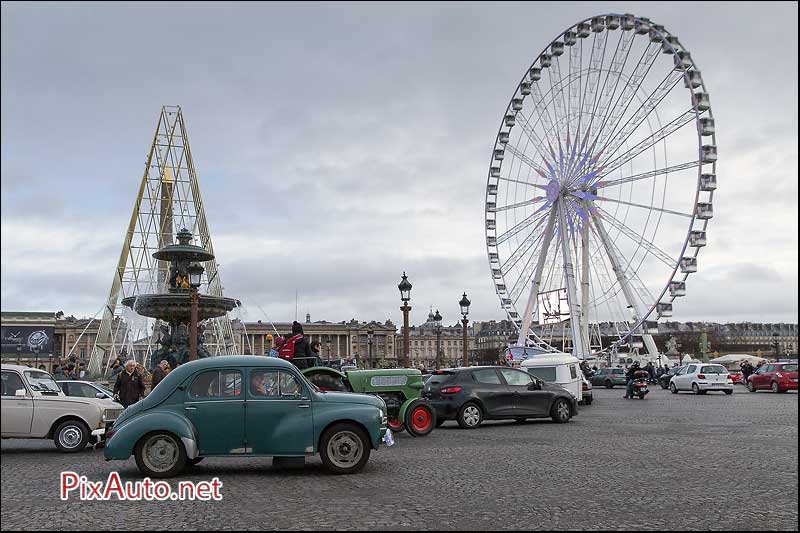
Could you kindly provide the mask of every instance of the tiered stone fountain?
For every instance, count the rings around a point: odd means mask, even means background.
[[[168,244],[152,255],[156,259],[170,262],[168,285],[168,292],[159,294],[145,294],[124,298],[122,304],[132,309],[140,315],[163,320],[167,324],[161,326],[158,343],[161,347],[153,353],[151,361],[155,364],[162,360],[167,360],[172,368],[192,359],[189,349],[193,290],[189,283],[189,272],[191,263],[200,263],[212,260],[215,256],[203,248],[192,244],[192,233],[183,228],[177,235],[178,244]],[[222,316],[241,304],[239,300],[217,296],[198,294],[197,313],[198,311],[197,357],[202,358],[211,356],[204,345],[204,327],[198,323],[206,319]]]

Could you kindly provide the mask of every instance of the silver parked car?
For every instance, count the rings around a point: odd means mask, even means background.
[[[704,394],[710,391],[721,391],[728,395],[733,393],[733,382],[727,370],[724,366],[717,364],[707,364],[697,363],[684,366],[674,375],[670,381],[669,387],[672,393],[677,393],[682,390],[694,392],[696,394]]]
[[[93,437],[98,444],[106,432],[106,421],[116,419],[122,410],[122,406],[96,397],[70,397],[65,395],[49,373],[24,366],[2,364],[2,438],[27,438],[52,439],[59,450],[63,452],[76,452],[84,449]]]

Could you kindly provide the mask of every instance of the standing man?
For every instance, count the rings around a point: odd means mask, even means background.
[[[154,390],[158,383],[166,376],[167,372],[168,363],[166,360],[162,360],[153,370],[152,375],[151,391]]]
[[[113,391],[115,400],[119,401],[125,408],[137,402],[143,397],[145,388],[142,376],[136,372],[136,362],[131,359],[126,362],[124,366],[124,371],[120,372],[115,383]]]

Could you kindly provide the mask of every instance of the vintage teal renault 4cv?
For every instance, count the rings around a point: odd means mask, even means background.
[[[157,478],[171,477],[208,456],[241,456],[304,457],[319,453],[325,468],[336,474],[356,473],[364,467],[373,449],[377,450],[387,431],[386,405],[383,400],[372,395],[322,391],[308,381],[294,365],[281,359],[261,356],[222,356],[198,360],[179,366],[167,375],[146,398],[130,406],[118,417],[105,445],[104,454],[106,460],[127,460],[132,454],[142,475]]]

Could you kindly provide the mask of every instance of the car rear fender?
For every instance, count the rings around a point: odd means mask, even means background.
[[[188,456],[191,460],[197,456],[197,441],[193,425],[188,419],[179,414],[165,411],[153,412],[145,412],[126,422],[119,428],[115,427],[112,438],[107,441],[104,450],[105,460],[118,459],[128,459],[133,453],[136,445],[142,437],[150,433],[162,431],[172,433],[183,441]]]

